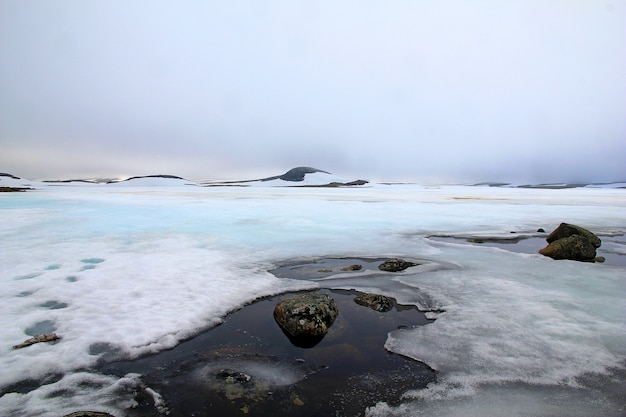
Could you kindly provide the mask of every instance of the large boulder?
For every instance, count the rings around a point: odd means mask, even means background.
[[[321,341],[337,317],[339,312],[334,299],[330,296],[326,294],[315,292],[299,294],[283,299],[275,306],[274,313],[275,320],[294,345],[301,347],[310,347],[314,346]]]
[[[596,250],[601,244],[601,240],[593,233],[582,227],[565,223],[564,222],[547,237],[548,246],[540,250],[539,253],[556,260],[560,260],[565,259],[579,261],[594,262],[596,257]]]
[[[554,241],[574,235],[579,235],[585,237],[595,248],[599,248],[601,245],[601,240],[594,234],[588,230],[582,227],[575,225],[565,223],[561,223],[546,239],[547,243],[552,243]]]

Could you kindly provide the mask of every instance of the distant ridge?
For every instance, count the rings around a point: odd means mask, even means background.
[[[0,173],[0,176],[8,177],[10,178],[19,180],[23,178],[17,177],[16,176],[6,173]]]
[[[135,176],[122,180],[112,180],[107,182],[107,184],[110,184],[122,182],[138,179],[151,178],[156,178],[173,179],[186,180],[186,179],[178,176],[172,175],[162,174],[159,174],[155,175],[139,176]]]
[[[588,188],[626,188],[626,181],[616,181],[614,182],[580,183],[552,183],[530,184],[517,184],[497,182],[484,182],[473,184],[471,186],[484,186],[506,188],[517,188],[540,189],[555,189]]]

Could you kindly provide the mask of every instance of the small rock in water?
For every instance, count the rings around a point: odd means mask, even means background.
[[[397,272],[402,271],[410,267],[418,265],[418,264],[398,258],[391,258],[382,263],[379,267],[380,270],[388,272]]]
[[[222,369],[217,373],[217,377],[229,383],[246,383],[251,380],[251,376],[241,372],[226,368],[227,369]]]
[[[366,293],[357,296],[354,300],[357,304],[362,305],[379,312],[385,312],[391,310],[393,307],[394,300],[391,298],[377,294]]]
[[[545,230],[543,228],[539,228],[537,231],[537,233],[545,233]]]
[[[357,264],[353,264],[355,265],[352,265],[341,268],[342,271],[357,271],[362,269],[362,265]]]
[[[106,413],[102,412],[84,411],[79,411],[63,416],[66,417],[114,417],[113,415]]]

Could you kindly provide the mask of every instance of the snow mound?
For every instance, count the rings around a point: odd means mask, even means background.
[[[195,182],[179,177],[171,175],[151,175],[147,176],[139,176],[133,177],[120,181],[115,181],[107,183],[107,186],[124,187],[175,187],[182,186],[197,185]]]
[[[4,173],[0,173],[0,187],[17,188],[33,188],[42,184],[36,181],[32,181],[15,176],[10,174]]]

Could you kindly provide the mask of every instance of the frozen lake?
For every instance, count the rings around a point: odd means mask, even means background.
[[[108,358],[136,358],[169,349],[219,324],[227,314],[260,297],[313,288],[376,292],[396,298],[399,303],[414,305],[436,320],[429,324],[390,331],[384,343],[386,349],[423,362],[436,371],[438,380],[425,389],[407,390],[400,405],[380,403],[363,411],[368,416],[563,416],[620,416],[626,414],[626,269],[620,261],[599,264],[552,260],[535,253],[520,253],[506,248],[466,243],[464,239],[491,239],[515,236],[537,237],[537,229],[553,230],[561,222],[575,223],[596,233],[604,240],[601,249],[617,260],[626,256],[626,189],[533,189],[461,186],[376,185],[360,188],[203,187],[151,185],[143,187],[92,185],[44,186],[26,193],[0,193],[0,335],[0,416],[58,416],[85,409],[132,417],[138,391],[154,396],[156,413],[165,409],[168,400],[147,385],[139,372],[120,377],[95,371],[97,363]],[[321,277],[276,276],[268,272],[289,262],[340,257],[401,257],[421,264],[389,277],[367,268],[357,273],[332,272]],[[11,349],[29,337],[54,331],[62,338],[54,344],[40,343],[24,349]],[[453,240],[430,239],[433,235],[459,237]]]

